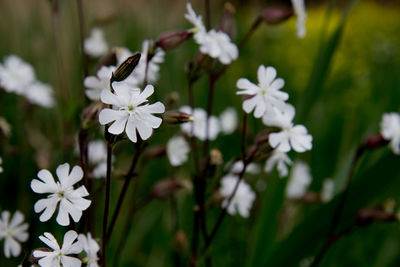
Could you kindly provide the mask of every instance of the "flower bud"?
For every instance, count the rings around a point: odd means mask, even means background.
[[[177,181],[173,179],[165,179],[156,183],[153,187],[149,195],[159,200],[163,200],[173,195],[176,191],[182,187],[182,185]]]
[[[140,53],[135,53],[135,54],[129,57],[122,63],[120,65],[113,73],[111,78],[111,82],[117,81],[117,82],[125,80],[132,72],[138,64],[140,59],[141,55]]]
[[[293,16],[293,10],[280,7],[272,7],[264,10],[262,14],[262,18],[266,23],[271,25],[278,24],[288,19],[292,16]]]
[[[221,18],[219,24],[218,29],[226,33],[230,36],[231,39],[234,39],[236,36],[236,23],[233,16],[235,13],[235,8],[231,3],[227,2],[226,2],[224,6],[224,13]]]
[[[251,161],[257,162],[266,160],[270,155],[273,149],[272,148],[269,143],[269,135],[272,131],[264,131],[260,133],[255,137],[254,143],[248,150],[246,157],[246,160]]]
[[[104,108],[104,104],[100,102],[94,102],[85,109],[82,114],[82,127],[83,129],[87,129],[94,125],[97,125],[98,123],[98,115],[103,108]]]
[[[193,121],[193,117],[190,115],[186,113],[176,110],[170,110],[172,111],[168,111],[163,114],[163,121],[170,124],[179,124],[188,122]]]
[[[220,151],[217,149],[212,149],[210,152],[210,164],[215,166],[220,165],[223,163],[223,157],[221,151]]]
[[[356,220],[356,224],[359,226],[366,226],[374,222],[386,222],[397,221],[397,217],[396,214],[392,213],[385,212],[382,208],[383,207],[368,207],[362,209],[357,213]]]
[[[192,37],[193,33],[186,31],[172,31],[174,32],[169,32],[162,34],[156,42],[155,45],[166,51],[174,49],[191,37]]]

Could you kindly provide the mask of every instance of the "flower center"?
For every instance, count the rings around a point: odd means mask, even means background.
[[[62,190],[57,193],[57,194],[59,198],[65,198],[65,191]]]

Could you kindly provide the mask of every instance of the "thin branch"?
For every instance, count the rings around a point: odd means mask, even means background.
[[[105,202],[103,219],[102,234],[102,246],[101,261],[102,267],[106,267],[106,260],[107,240],[108,242],[107,235],[107,227],[109,210],[110,198],[111,177],[112,159],[112,146],[110,142],[111,141],[107,141],[107,168],[106,175]],[[107,132],[107,127],[106,130]]]
[[[85,24],[83,10],[82,4],[82,0],[77,0],[78,14],[79,23],[80,37],[80,42],[82,57],[83,74],[84,78],[88,76],[89,72],[88,67],[88,56],[85,52],[84,48],[85,32]]]

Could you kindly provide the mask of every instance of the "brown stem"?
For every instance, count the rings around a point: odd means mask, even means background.
[[[106,260],[107,240],[108,242],[107,235],[107,227],[109,210],[110,198],[111,177],[112,157],[112,146],[110,142],[111,141],[107,141],[107,164],[106,179],[105,202],[103,219],[102,234],[102,246],[101,261],[102,267],[106,267]],[[107,127],[106,130],[107,132]]]
[[[88,76],[89,72],[88,67],[88,57],[84,50],[85,30],[84,14],[83,13],[82,0],[77,0],[78,14],[79,23],[80,37],[80,42],[82,57],[83,74],[84,78]]]

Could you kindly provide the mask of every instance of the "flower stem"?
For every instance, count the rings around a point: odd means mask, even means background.
[[[78,16],[79,23],[80,37],[80,43],[82,56],[82,60],[83,72],[84,77],[87,77],[89,73],[88,66],[88,57],[84,50],[85,29],[84,17],[82,4],[82,0],[77,0]]]
[[[102,236],[102,246],[101,261],[102,267],[106,267],[106,258],[107,240],[108,242],[107,235],[107,227],[109,210],[110,198],[111,176],[111,172],[112,164],[111,166],[112,158],[112,146],[110,141],[107,141],[107,164],[106,179],[105,198],[104,213],[103,217]]]

